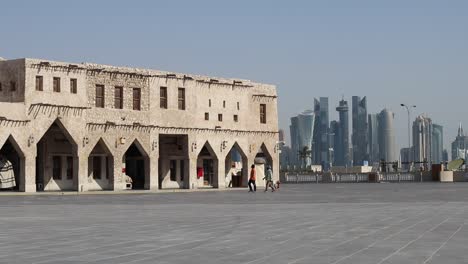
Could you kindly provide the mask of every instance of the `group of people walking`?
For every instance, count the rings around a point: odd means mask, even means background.
[[[272,179],[273,177],[273,173],[270,165],[269,167],[268,165],[264,178],[262,179],[266,181],[266,184],[264,192],[266,192],[267,191],[270,186],[273,193],[276,189]],[[252,165],[251,168],[250,175],[248,183],[249,188],[249,192],[256,192],[256,172],[255,165]]]

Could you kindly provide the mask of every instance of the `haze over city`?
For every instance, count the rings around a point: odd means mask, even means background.
[[[289,118],[303,110],[313,108],[313,97],[325,96],[330,98],[330,120],[337,119],[338,115],[334,109],[343,95],[348,101],[353,95],[368,96],[368,113],[375,113],[386,107],[395,112],[396,140],[399,146],[405,146],[407,141],[407,116],[400,103],[416,104],[417,108],[412,114],[412,120],[418,114],[427,113],[434,121],[444,126],[444,144],[447,149],[456,134],[459,121],[468,127],[464,106],[468,78],[467,25],[468,3],[464,1],[388,1],[384,2],[366,1],[240,1],[231,2],[207,1],[172,1],[168,2],[148,1],[129,2],[125,1],[91,1],[69,2],[58,1],[28,2],[29,9],[23,9],[24,1],[11,1],[2,3],[2,15],[0,19],[2,37],[0,56],[8,59],[24,57],[47,58],[64,61],[81,61],[141,67],[250,79],[277,85],[279,96],[279,124],[288,134]]]

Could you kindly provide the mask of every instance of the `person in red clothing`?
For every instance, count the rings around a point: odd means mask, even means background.
[[[256,176],[255,165],[253,165],[251,166],[250,177],[248,183],[249,188],[249,192],[256,192]]]

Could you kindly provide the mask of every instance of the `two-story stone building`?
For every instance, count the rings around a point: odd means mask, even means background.
[[[204,187],[225,188],[230,184],[234,186],[246,186],[249,166],[255,163],[261,171],[264,164],[272,166],[275,180],[279,178],[277,102],[276,90],[274,86],[243,80],[218,78],[153,70],[90,64],[76,64],[34,59],[18,59],[14,60],[0,60],[0,154],[7,158],[13,165],[18,190],[27,192],[68,190],[77,191],[106,190],[121,190],[130,187],[126,182],[131,180],[131,189],[196,188]],[[235,166],[240,172],[233,172]],[[260,177],[258,184],[264,184]]]

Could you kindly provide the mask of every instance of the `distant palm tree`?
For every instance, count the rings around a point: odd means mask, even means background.
[[[300,167],[305,167],[308,159],[311,159],[312,153],[312,152],[307,145],[302,148],[303,149],[298,151],[298,155],[302,162],[302,166]]]

